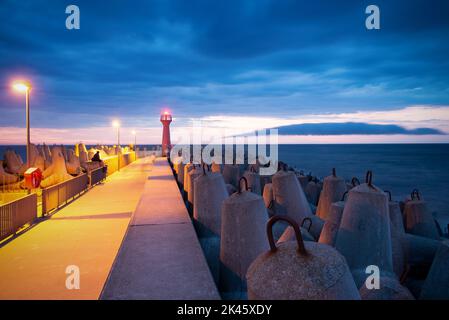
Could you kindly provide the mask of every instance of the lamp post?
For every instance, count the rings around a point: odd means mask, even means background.
[[[134,151],[136,151],[136,131],[134,130],[133,129],[132,133],[134,136]]]
[[[30,97],[31,85],[29,82],[23,81],[19,81],[21,82],[17,82],[13,83],[13,89],[19,92],[25,92],[26,100],[26,121],[27,141],[26,150],[27,164],[27,168],[31,167],[30,166]]]
[[[113,127],[117,128],[117,146],[116,150],[118,150],[117,154],[118,164],[118,169],[116,170],[120,171],[120,158],[121,154],[120,147],[120,122],[117,120],[116,120],[112,122],[113,126]]]

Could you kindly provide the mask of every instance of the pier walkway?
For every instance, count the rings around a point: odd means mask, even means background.
[[[140,159],[108,177],[105,183],[96,186],[80,197],[60,210],[49,219],[38,224],[0,248],[0,299],[98,299],[125,234],[131,218],[140,198],[152,166],[148,158]],[[66,268],[71,265],[79,266],[80,282],[80,289],[67,290],[66,285],[67,276]]]
[[[0,299],[211,299],[220,299],[199,243],[166,158],[159,158],[151,165],[148,158],[142,158],[108,177],[106,182],[93,188],[79,198],[60,210],[49,219],[38,224],[0,248]],[[80,289],[67,289],[66,280],[74,274],[66,274],[67,266],[78,266],[80,277]]]
[[[166,159],[158,158],[155,162],[149,177],[145,185],[142,196],[133,217],[112,270],[101,297],[103,299],[220,299],[219,295],[210,272],[192,224],[173,175]]]

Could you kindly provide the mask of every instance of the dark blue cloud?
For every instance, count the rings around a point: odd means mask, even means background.
[[[365,8],[371,1],[226,0],[202,1],[75,1],[81,11],[81,31],[65,30],[65,7],[68,3],[39,0],[20,1],[2,0],[0,11],[0,126],[23,125],[23,111],[18,97],[11,94],[6,85],[14,75],[25,75],[33,81],[33,122],[43,126],[88,126],[108,123],[111,116],[128,117],[130,122],[151,126],[151,119],[164,105],[170,105],[177,115],[184,117],[220,114],[295,116],[305,113],[346,112],[358,110],[377,110],[397,108],[412,104],[449,104],[449,45],[447,40],[449,29],[449,2],[445,0],[425,1],[374,1],[381,9],[381,31],[367,31],[364,26]]]
[[[278,128],[278,133],[281,135],[394,135],[398,134],[417,135],[445,135],[442,131],[430,128],[407,129],[397,125],[385,125],[361,123],[345,122],[347,123],[313,123],[284,126]]]

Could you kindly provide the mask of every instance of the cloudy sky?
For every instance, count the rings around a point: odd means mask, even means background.
[[[123,142],[132,141],[131,130],[136,129],[139,143],[157,143],[160,139],[160,126],[158,119],[161,110],[170,109],[174,115],[173,132],[176,137],[185,134],[192,123],[199,124],[212,136],[224,131],[236,133],[268,127],[276,127],[306,123],[313,125],[307,136],[298,136],[291,130],[280,142],[329,143],[352,142],[449,142],[449,101],[449,0],[387,1],[211,0],[101,1],[0,0],[0,144],[23,143],[25,122],[24,97],[10,89],[10,84],[17,79],[27,79],[32,82],[31,115],[33,141],[107,143],[115,141],[110,123],[117,117],[122,123]],[[395,132],[350,132],[353,125],[342,131],[326,135],[320,134],[322,127],[338,122],[342,126],[351,122],[398,126]],[[365,27],[365,8],[370,4],[377,4],[381,11],[381,29],[368,31]],[[66,7],[69,3],[78,5],[81,13],[81,30],[65,29]],[[433,134],[416,134],[416,128],[434,128]]]

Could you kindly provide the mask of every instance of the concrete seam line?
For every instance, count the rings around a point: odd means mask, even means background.
[[[129,227],[133,227],[148,226],[152,226],[167,225],[171,225],[184,224],[188,224],[191,222],[174,222],[170,223],[150,223],[144,224],[146,223],[140,224],[129,225],[131,226]]]

